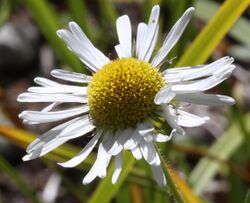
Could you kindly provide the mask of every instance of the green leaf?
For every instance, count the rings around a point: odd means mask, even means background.
[[[0,9],[0,26],[9,18],[10,12],[10,2],[8,0],[4,0],[1,2]]]
[[[243,44],[248,45],[250,45],[250,37],[249,39],[250,31],[250,21],[242,16],[237,21],[229,31],[229,35],[237,40]],[[206,22],[207,22],[214,16],[216,12],[219,8],[219,4],[217,2],[208,0],[205,0],[201,1],[196,1],[195,7],[196,9],[195,16],[201,19]]]
[[[250,190],[248,190],[248,191],[245,198],[244,203],[250,203]]]
[[[102,16],[104,16],[108,22],[110,22],[114,29],[116,26],[116,22],[118,15],[117,11],[116,10],[112,1],[110,0],[99,0],[99,5],[101,12]]]
[[[55,11],[51,8],[46,0],[25,0],[24,3],[27,7],[36,21],[42,32],[49,42],[55,49],[64,61],[66,63],[71,66],[71,67],[74,71],[81,72],[86,72],[86,71],[81,64],[77,57],[73,55],[59,37],[57,37],[56,32],[58,30],[62,28],[62,27],[59,20],[56,15]]]
[[[177,66],[194,65],[201,64],[205,62],[222,39],[248,6],[249,4],[249,0],[227,0],[220,8],[204,29],[202,31],[177,63]]]
[[[24,148],[24,149],[33,141],[38,137],[35,135],[24,130],[15,128],[7,127],[0,125],[0,133],[4,138],[20,147]],[[76,155],[81,149],[78,147],[73,146],[69,144],[65,144],[62,146],[57,148],[45,156],[47,158],[58,161],[59,162],[68,161],[66,160],[70,159]],[[86,160],[81,164],[77,166],[78,168],[83,169],[89,169],[94,161],[94,157],[96,157],[92,154],[90,154]]]
[[[88,203],[98,203],[103,202],[101,203],[106,203],[110,202],[125,180],[127,176],[130,172],[132,169],[135,162],[135,160],[130,153],[125,151],[124,153],[123,151],[123,164],[122,171],[118,180],[114,185],[111,182],[113,172],[114,164],[111,165],[107,173],[107,176],[101,181],[92,195]]]
[[[229,50],[229,55],[233,56],[233,57],[238,59],[239,60],[243,60],[241,61],[248,62],[249,64],[250,60],[250,45],[249,47],[243,46],[236,45],[232,46]]]
[[[244,137],[241,132],[237,124],[234,124],[233,126],[229,128],[227,132],[224,133],[212,146],[209,150],[209,154],[213,155],[219,158],[224,160],[228,160],[233,153],[243,144]],[[220,164],[217,162],[215,162],[210,159],[206,158],[202,158],[191,173],[189,179],[189,180],[192,185],[193,191],[198,194],[201,194],[204,189],[209,182],[219,170]],[[250,114],[247,114],[244,118],[245,121],[247,121],[246,125],[249,131],[250,129]]]
[[[20,191],[30,200],[34,203],[41,203],[37,196],[35,194],[29,186],[18,173],[15,169],[15,168],[10,165],[1,155],[0,157],[0,170],[8,176],[15,184]]]

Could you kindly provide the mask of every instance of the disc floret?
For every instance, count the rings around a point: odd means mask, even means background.
[[[163,79],[160,73],[148,63],[132,58],[125,58],[113,61],[105,65],[101,70],[94,74],[88,88],[88,102],[90,109],[90,115],[95,125],[105,128],[112,129],[118,129],[132,127],[138,123],[144,121],[153,111],[155,109],[154,98],[156,94],[163,86]]]

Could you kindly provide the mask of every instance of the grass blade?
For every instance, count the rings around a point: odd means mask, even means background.
[[[243,144],[244,136],[242,135],[240,130],[237,124],[234,124],[223,136],[219,138],[217,142],[209,149],[209,153],[219,158],[224,160],[228,160],[231,155]],[[192,184],[193,190],[196,194],[201,194],[207,184],[217,172],[220,166],[219,162],[214,162],[207,158],[201,158],[203,159],[199,162],[191,173],[189,179],[190,183]],[[248,132],[250,129],[250,114],[247,114],[244,118],[244,120],[247,121]]]
[[[37,138],[35,135],[24,130],[2,126],[0,124],[0,134],[9,141],[20,147],[24,149],[33,141]],[[78,147],[73,146],[69,144],[64,144],[63,146],[59,147],[48,154],[44,156],[49,159],[55,160],[59,162],[67,161],[69,159],[75,156],[81,149]],[[86,160],[81,164],[77,166],[81,169],[88,169],[91,167],[94,160],[94,155],[90,154]]]
[[[250,21],[247,19],[243,17],[240,17],[234,25],[229,31],[229,35],[237,40],[242,43],[250,46],[250,37],[249,39],[250,31]],[[217,2],[208,0],[204,0],[202,1],[196,1],[195,7],[196,9],[195,16],[201,19],[206,22],[208,22],[215,14],[219,7],[219,5]]]
[[[200,203],[202,202],[196,195],[183,179],[169,166],[171,165],[166,164],[166,166],[171,173],[170,173],[172,177],[173,180],[181,192],[184,198],[187,203]]]
[[[220,8],[218,11],[208,24],[203,30],[185,53],[178,62],[177,66],[193,65],[200,64],[204,63],[208,58],[224,36],[225,36],[229,29],[233,26],[235,22],[249,5],[249,0],[237,0],[239,1],[231,0],[227,0]]]
[[[11,165],[1,156],[0,157],[0,170],[8,176],[15,184],[20,191],[30,200],[34,203],[41,203],[41,201],[40,201],[32,190],[23,179]]]
[[[24,2],[27,7],[36,21],[44,35],[50,43],[58,53],[64,61],[66,63],[71,66],[71,68],[75,71],[82,72],[85,70],[78,59],[68,50],[66,46],[58,36],[57,38],[56,32],[57,30],[62,28],[61,24],[54,11],[51,9],[46,0],[39,0],[41,1],[33,0],[25,0]]]

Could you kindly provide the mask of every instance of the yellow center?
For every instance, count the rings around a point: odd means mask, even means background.
[[[154,97],[163,85],[163,79],[160,73],[153,67],[149,63],[132,58],[126,58],[117,60],[107,63],[99,72],[95,73],[88,87],[88,102],[90,109],[90,115],[95,125],[104,128],[113,129],[115,130],[134,126],[138,123],[143,121],[148,118],[155,108],[154,101]]]

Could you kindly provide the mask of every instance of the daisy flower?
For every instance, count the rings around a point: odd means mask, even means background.
[[[57,31],[57,35],[65,42],[70,50],[78,56],[92,74],[88,75],[58,69],[52,70],[51,75],[55,78],[69,82],[74,84],[62,84],[45,78],[37,77],[33,81],[40,86],[30,87],[26,92],[18,96],[18,102],[38,102],[49,103],[42,111],[24,111],[18,116],[27,124],[39,124],[59,121],[63,122],[39,137],[27,147],[27,155],[22,158],[26,161],[34,159],[44,155],[68,141],[91,133],[91,138],[87,145],[74,157],[66,162],[58,164],[64,167],[74,167],[84,161],[94,148],[98,146],[96,161],[83,180],[84,184],[91,183],[96,177],[105,178],[107,168],[112,157],[114,157],[115,166],[112,178],[112,183],[116,182],[122,170],[122,150],[129,150],[137,160],[144,158],[151,167],[154,178],[160,186],[164,186],[166,182],[158,153],[155,147],[155,143],[168,141],[175,135],[185,135],[184,127],[194,127],[202,125],[207,121],[209,117],[202,117],[186,112],[184,107],[181,107],[180,102],[203,105],[234,105],[234,99],[228,96],[208,94],[204,92],[214,87],[229,77],[234,69],[233,58],[225,57],[207,65],[169,69],[162,71],[162,65],[168,54],[180,38],[192,16],[194,8],[189,8],[176,23],[165,38],[160,49],[153,55],[158,35],[159,27],[158,23],[160,8],[157,4],[152,9],[148,23],[139,23],[134,45],[130,20],[127,15],[122,16],[117,19],[116,24],[119,43],[115,48],[118,58],[112,61],[93,45],[78,25],[74,22],[69,22],[69,30],[62,29]],[[171,133],[167,135],[158,130],[155,125],[157,119],[163,120],[171,129]],[[65,103],[72,103],[76,106],[63,110],[56,110],[56,107]]]

